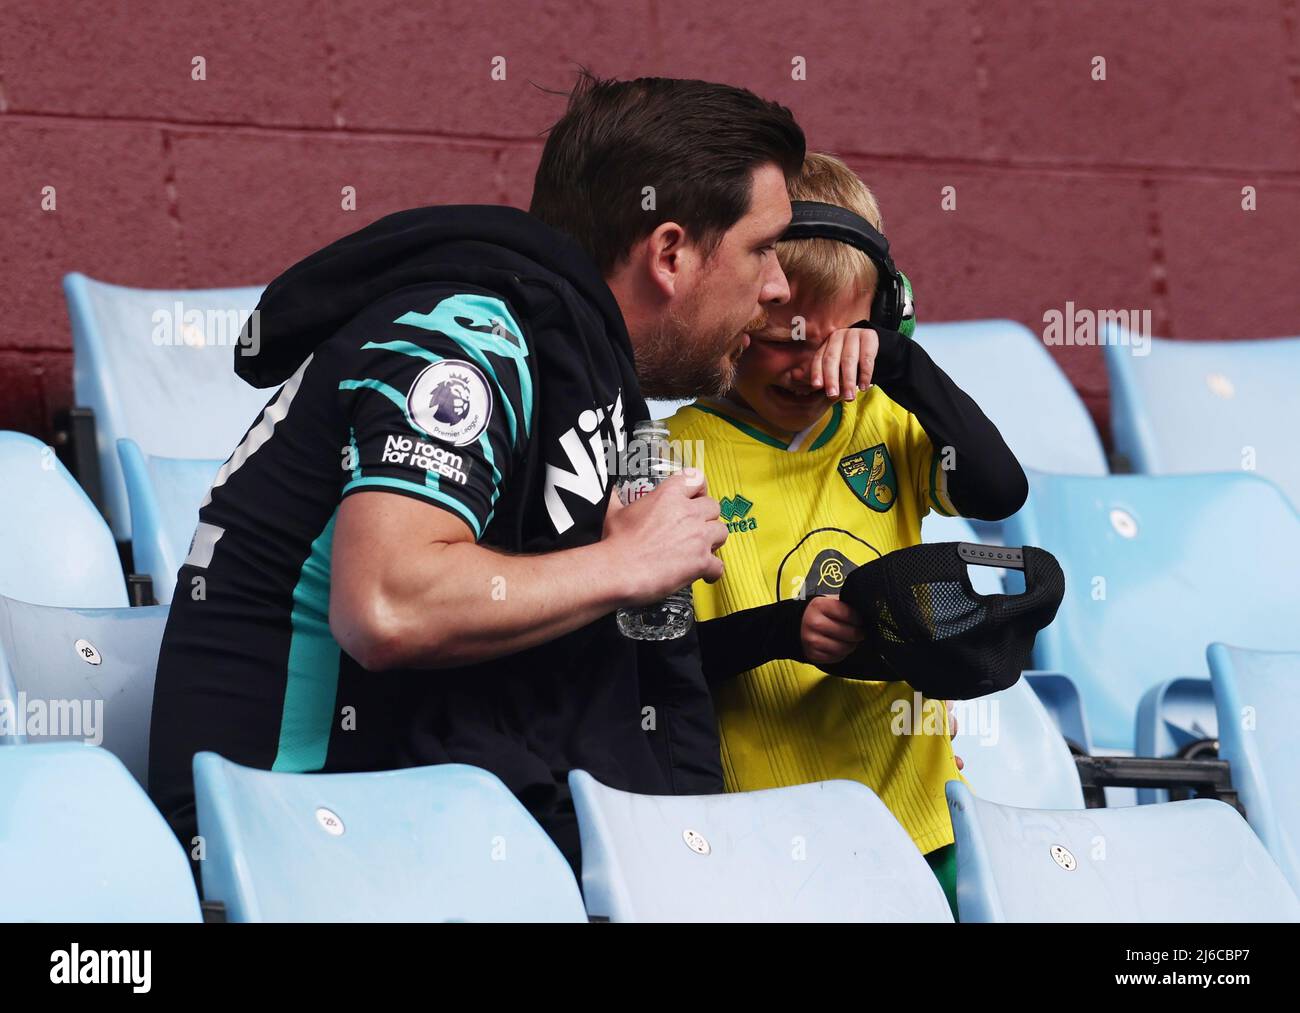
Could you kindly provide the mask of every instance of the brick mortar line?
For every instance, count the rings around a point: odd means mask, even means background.
[[[345,128],[345,119],[342,112],[343,102],[343,94],[338,72],[337,51],[331,40],[329,3],[323,3],[320,17],[325,25],[324,38],[326,74],[330,100],[330,106],[334,127],[341,130]]]
[[[1300,34],[1297,30],[1297,9],[1296,0],[1280,0],[1280,7],[1283,35],[1291,42],[1285,57],[1286,72],[1292,87],[1293,110],[1296,118],[1296,129],[1300,134]]]
[[[1300,184],[1300,165],[1293,169],[1250,166],[1198,166],[1163,163],[1151,164],[1059,162],[1046,160],[950,155],[893,154],[839,147],[841,157],[867,163],[906,166],[927,166],[985,171],[994,170],[1019,173],[1125,179],[1192,180],[1236,180],[1244,178],[1273,182]],[[430,132],[302,126],[278,126],[217,121],[192,121],[120,116],[96,116],[56,113],[7,113],[0,122],[39,123],[47,121],[99,125],[131,125],[171,131],[175,136],[192,132],[214,131],[237,136],[272,136],[328,139],[341,141],[448,142],[454,144],[493,146],[541,147],[545,139],[502,135],[474,135],[451,132]]]
[[[443,131],[403,130],[399,128],[369,128],[322,126],[305,124],[295,125],[261,124],[219,120],[182,119],[108,114],[90,114],[38,111],[17,111],[6,113],[0,122],[50,121],[68,123],[127,125],[181,131],[217,130],[228,133],[258,135],[262,134],[327,138],[402,141],[447,140],[467,143],[541,145],[545,138],[506,135],[466,134]]]
[[[172,231],[176,244],[182,287],[190,288],[190,277],[184,237],[184,229],[180,214],[180,205],[176,160],[174,156],[172,135],[170,131],[162,130],[163,175],[164,191],[167,204],[167,216],[172,225]]]
[[[967,9],[971,24],[970,40],[974,58],[975,84],[978,109],[978,128],[981,145],[986,153],[990,151],[993,143],[992,118],[986,100],[988,94],[989,72],[988,62],[984,44],[985,33],[978,0],[970,0]]]
[[[1169,295],[1168,272],[1165,254],[1165,246],[1158,197],[1154,183],[1144,180],[1141,187],[1146,210],[1147,226],[1145,230],[1150,257],[1149,277],[1151,286],[1153,317],[1152,332],[1168,336],[1177,335],[1172,313]]]

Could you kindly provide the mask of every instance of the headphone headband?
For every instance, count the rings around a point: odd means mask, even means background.
[[[875,264],[879,277],[872,305],[870,324],[898,332],[913,314],[909,287],[894,264],[886,237],[865,219],[848,209],[822,201],[792,201],[792,220],[780,241],[820,238],[841,242],[860,250]]]

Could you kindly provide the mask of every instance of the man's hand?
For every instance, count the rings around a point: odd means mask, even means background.
[[[610,564],[627,576],[633,604],[652,604],[701,578],[713,584],[723,575],[723,562],[714,554],[727,538],[727,527],[720,519],[719,503],[708,496],[703,476],[696,468],[672,476],[627,507],[622,505],[615,494],[608,507],[601,546],[611,554]]]
[[[876,358],[879,348],[879,339],[875,330],[868,328],[843,328],[833,332],[815,353],[811,365],[810,383],[815,388],[824,388],[828,397],[852,401],[859,391],[865,391],[870,387]]]
[[[801,639],[805,657],[813,664],[833,664],[846,658],[863,640],[864,634],[857,612],[834,596],[817,595],[810,600],[804,612],[801,628]]]

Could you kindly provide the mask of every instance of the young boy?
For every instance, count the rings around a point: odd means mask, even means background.
[[[1028,493],[1024,473],[992,424],[918,346],[896,332],[850,326],[870,316],[878,269],[861,251],[833,239],[782,241],[777,252],[792,291],[789,303],[776,308],[740,358],[734,390],[724,399],[702,399],[678,411],[668,423],[674,441],[699,441],[703,471],[730,533],[719,553],[726,570],[718,583],[693,585],[704,663],[714,691],[727,790],[740,792],[844,777],[866,783],[885,802],[932,864],[955,911],[952,833],[943,789],[947,780],[961,777],[952,752],[944,703],[925,700],[921,716],[912,713],[917,698],[909,685],[832,677],[814,666],[841,661],[861,639],[860,617],[835,598],[847,572],[890,551],[920,543],[922,518],[929,510],[993,520],[1017,511]],[[828,155],[809,154],[789,196],[847,207],[880,230],[880,213],[869,190],[844,163]],[[801,637],[767,634],[788,644],[787,658],[735,673],[759,632],[741,613],[764,605],[809,599],[797,621]],[[915,734],[917,728],[942,729],[939,734]]]

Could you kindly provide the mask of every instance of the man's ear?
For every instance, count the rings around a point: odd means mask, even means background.
[[[647,282],[665,297],[670,298],[679,293],[687,274],[694,265],[694,251],[686,242],[685,228],[672,220],[659,224],[643,241],[644,267]]]

